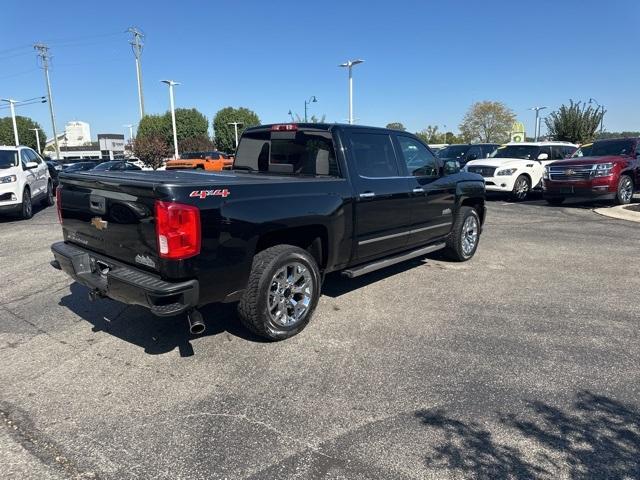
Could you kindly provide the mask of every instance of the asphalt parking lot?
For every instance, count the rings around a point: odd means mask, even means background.
[[[184,318],[156,319],[143,309],[105,300],[90,304],[86,290],[49,266],[49,245],[62,237],[54,207],[38,211],[30,221],[0,220],[0,461],[4,478],[197,479],[260,479],[589,478],[640,478],[640,224],[600,216],[584,205],[549,207],[539,200],[514,205],[494,199],[489,204],[488,220],[477,255],[470,263],[457,264],[432,256],[354,280],[329,277],[313,322],[301,335],[280,343],[262,343],[236,324],[232,306],[206,307],[208,330],[203,337],[189,338]]]

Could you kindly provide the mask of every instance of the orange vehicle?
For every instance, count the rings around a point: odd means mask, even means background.
[[[169,160],[166,164],[166,169],[195,169],[215,171],[220,171],[225,169],[229,169],[233,166],[234,157],[226,153],[215,151],[204,151],[200,152],[187,152],[181,155],[181,159]]]

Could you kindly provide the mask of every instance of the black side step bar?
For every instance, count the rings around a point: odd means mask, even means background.
[[[390,257],[374,261],[370,263],[360,265],[343,270],[342,274],[349,278],[354,278],[407,260],[422,256],[445,247],[446,243],[438,243],[431,245]]]

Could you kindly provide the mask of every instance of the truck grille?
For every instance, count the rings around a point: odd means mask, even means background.
[[[467,168],[470,173],[474,173],[482,175],[484,177],[493,177],[497,167],[477,166],[468,166]]]
[[[564,166],[549,166],[549,176],[550,180],[575,181],[579,181],[591,178],[591,175],[593,171],[594,165],[583,165],[575,166],[568,165]]]

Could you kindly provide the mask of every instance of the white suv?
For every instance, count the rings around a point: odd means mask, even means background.
[[[540,188],[544,172],[544,167],[551,162],[567,158],[577,150],[577,146],[567,142],[513,142],[498,147],[489,158],[474,160],[469,162],[465,165],[464,170],[482,175],[485,179],[486,190],[508,193],[513,200],[524,200],[532,189]]]
[[[47,205],[53,205],[55,192],[46,162],[32,149],[24,146],[12,147],[0,146],[0,213],[17,213],[24,219],[32,218],[33,212],[33,202],[41,201]]]

